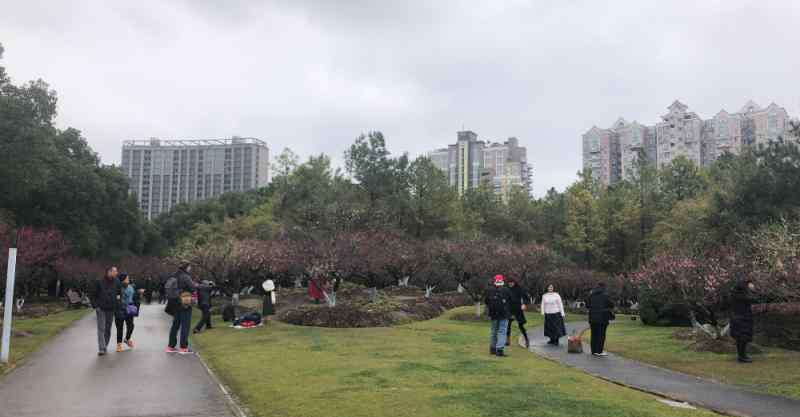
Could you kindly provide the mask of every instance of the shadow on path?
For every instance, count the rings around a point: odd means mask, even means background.
[[[547,340],[543,335],[543,326],[529,331],[533,336],[530,351],[544,357],[584,371],[591,375],[633,388],[676,400],[685,402],[725,414],[740,416],[765,417],[781,417],[800,416],[800,401],[766,394],[755,393],[741,388],[704,379],[672,371],[627,359],[611,354],[606,357],[595,357],[588,353],[580,354],[569,354],[566,350],[566,337],[562,338],[560,347],[547,345]],[[567,334],[578,334],[589,326],[586,322],[567,323]],[[590,352],[589,346],[584,346],[584,352]],[[524,342],[520,341],[520,345],[524,347]]]
[[[117,333],[113,327],[109,353],[101,358],[97,356],[96,320],[94,312],[76,322],[53,339],[0,382],[0,417],[13,417],[55,416],[62,417],[190,417],[224,417],[233,416],[218,385],[214,383],[197,356],[164,353],[171,320],[163,311],[163,305],[142,305],[142,312],[135,322],[134,340],[138,343],[134,349],[119,353],[114,352]]]

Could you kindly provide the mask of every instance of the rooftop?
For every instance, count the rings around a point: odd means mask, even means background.
[[[123,148],[130,147],[189,147],[194,146],[198,147],[207,146],[253,145],[257,145],[267,147],[267,143],[261,139],[253,138],[237,137],[235,136],[231,138],[217,139],[166,139],[152,138],[144,140],[127,140],[123,141]]]

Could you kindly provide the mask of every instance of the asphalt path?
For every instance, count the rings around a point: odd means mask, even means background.
[[[800,416],[800,401],[787,398],[753,392],[740,387],[725,384],[657,367],[621,357],[612,353],[605,357],[591,356],[589,347],[584,343],[584,354],[571,354],[566,351],[566,336],[560,340],[560,346],[549,346],[543,334],[543,326],[529,331],[532,336],[530,351],[547,358],[578,369],[600,378],[665,397],[716,411],[727,415],[761,417],[789,417]],[[590,325],[586,322],[567,322],[567,334],[579,334]],[[520,339],[520,344],[524,347],[524,341]]]
[[[220,387],[208,373],[197,356],[164,353],[172,318],[166,315],[161,305],[143,305],[140,317],[136,318],[134,335],[135,348],[119,353],[115,352],[116,330],[112,325],[112,339],[106,356],[97,356],[96,315],[91,312],[58,335],[41,349],[27,358],[24,364],[0,380],[0,416],[5,417],[200,417],[228,417],[234,415],[230,410]]]

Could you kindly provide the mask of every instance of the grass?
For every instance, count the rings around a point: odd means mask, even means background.
[[[78,310],[68,310],[38,318],[16,319],[12,319],[12,327],[14,331],[27,333],[31,336],[12,336],[11,343],[10,360],[9,364],[4,364],[0,363],[0,375],[4,375],[23,362],[24,358],[36,350],[42,345],[56,335],[75,321],[83,317],[91,311],[87,309],[82,309]]]
[[[473,309],[465,306],[437,319],[390,328],[334,329],[293,326],[277,322],[255,329],[243,330],[217,328],[193,337],[194,345],[211,366],[239,397],[255,416],[305,417],[319,415],[349,417],[413,416],[417,417],[440,416],[478,417],[482,416],[609,417],[713,416],[708,411],[675,409],[658,402],[652,396],[603,381],[538,357],[520,348],[512,348],[508,359],[488,356],[487,323],[450,320],[450,315]],[[541,325],[541,316],[529,313],[530,327]]]
[[[689,374],[737,385],[760,392],[800,399],[800,352],[786,350],[775,348],[764,348],[764,354],[755,355],[753,364],[741,364],[735,361],[735,354],[718,354],[707,352],[697,352],[686,348],[692,341],[676,340],[671,335],[680,328],[644,326],[638,321],[632,321],[625,317],[621,317],[609,327],[606,345],[607,350],[632,359]]]

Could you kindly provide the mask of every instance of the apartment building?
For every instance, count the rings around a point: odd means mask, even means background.
[[[122,155],[122,169],[129,179],[131,192],[135,195],[140,209],[150,219],[169,211],[177,204],[216,197],[227,192],[244,191],[265,186],[269,183],[269,149],[264,141],[254,138],[233,137],[229,139],[195,140],[162,140],[155,138],[148,140],[129,140],[123,142]]]
[[[505,199],[514,187],[518,186],[530,193],[531,185],[531,168],[527,161],[527,151],[525,147],[520,147],[518,138],[512,137],[503,142],[490,142],[479,140],[477,133],[470,131],[459,131],[457,135],[457,142],[446,147],[429,152],[428,156],[434,165],[444,172],[450,184],[462,195],[468,190],[475,188],[485,183],[492,187],[496,194]]]
[[[686,105],[677,100],[667,108],[668,112],[661,117],[659,122],[651,126],[643,125],[620,118],[608,129],[593,127],[583,135],[583,167],[592,171],[594,177],[604,185],[613,184],[621,179],[629,179],[634,175],[639,155],[644,155],[659,168],[668,165],[676,158],[682,156],[700,166],[708,166],[726,152],[738,154],[744,147],[768,143],[786,135],[790,118],[785,109],[773,103],[764,108],[750,100],[736,113],[729,113],[723,109],[710,119],[704,120]]]

